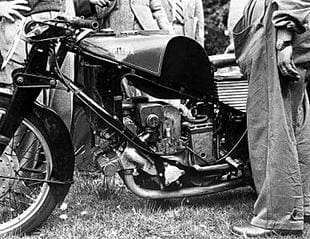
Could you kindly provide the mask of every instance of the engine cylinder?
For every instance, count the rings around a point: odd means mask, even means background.
[[[192,124],[188,125],[188,133],[190,137],[190,144],[193,151],[197,154],[193,157],[192,164],[195,165],[195,164],[200,165],[212,164],[214,160],[213,139],[213,124],[212,122],[208,122],[206,123],[196,124]]]

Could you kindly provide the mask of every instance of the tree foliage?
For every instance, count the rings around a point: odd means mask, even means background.
[[[223,53],[226,47],[229,43],[229,38],[224,34],[227,29],[227,20],[229,9],[229,0],[203,0],[204,9],[205,23],[205,48],[209,55]]]

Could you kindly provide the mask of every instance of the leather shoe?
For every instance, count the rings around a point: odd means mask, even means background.
[[[268,236],[273,235],[273,230],[265,229],[251,225],[252,224],[245,224],[247,225],[239,226],[234,226],[232,227],[232,231],[246,238],[247,237],[255,237]]]
[[[250,224],[245,224],[247,225],[239,226],[234,226],[232,227],[232,231],[246,238],[247,237],[263,237],[275,235],[298,235],[302,234],[302,231],[300,230],[276,230],[260,228]]]

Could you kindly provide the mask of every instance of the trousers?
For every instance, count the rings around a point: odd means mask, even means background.
[[[60,13],[53,11],[47,11],[49,12],[44,12],[33,14],[23,20],[16,20],[15,22],[11,22],[4,18],[3,17],[0,23],[0,50],[2,55],[5,60],[15,43],[15,46],[11,54],[11,59],[0,73],[0,82],[6,84],[12,84],[11,74],[13,70],[22,66],[17,63],[22,63],[26,57],[26,44],[21,38],[21,34],[19,34],[24,24],[31,20],[41,21],[54,18]],[[72,99],[71,95],[64,90],[50,90],[45,94],[41,94],[38,99],[40,102],[45,104],[53,108],[61,117],[64,121],[68,129],[70,129],[71,120],[72,112]],[[62,67],[63,73],[73,79],[74,71],[74,67],[73,56],[69,55],[65,60]],[[61,84],[59,83],[57,88],[61,88]],[[47,95],[48,97],[43,98],[43,95]]]
[[[290,82],[286,79],[279,78],[279,83],[281,80],[281,88],[274,92],[268,92],[268,83],[258,80],[250,83],[248,106],[248,131],[250,158],[252,171],[255,184],[258,194],[258,198],[255,203],[254,208],[254,216],[251,223],[256,226],[272,229],[295,230],[302,230],[304,226],[304,215],[310,216],[310,126],[309,103],[308,97],[306,91],[306,75],[307,69],[299,68],[300,75],[302,76],[302,80],[297,83]]]
[[[301,78],[297,83],[285,78],[279,73],[277,64],[276,39],[276,29],[271,21],[273,13],[277,6],[270,0],[260,1],[248,6],[255,6],[254,10],[247,12],[255,14],[247,14],[239,21],[234,29],[235,51],[242,72],[249,82],[249,86],[247,106],[247,117],[249,152],[252,173],[258,197],[254,206],[254,216],[251,222],[254,226],[268,229],[291,230],[302,230],[304,226],[304,215],[310,216],[310,123],[309,102],[306,90],[309,74],[309,69],[306,63],[297,65]]]

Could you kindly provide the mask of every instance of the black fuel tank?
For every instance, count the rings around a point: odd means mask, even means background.
[[[211,69],[211,65],[207,55],[203,48],[196,42],[189,38],[178,36],[157,33],[153,31],[151,32],[142,32],[139,34],[124,34],[109,36],[96,35],[83,39],[79,44],[83,50],[90,53],[103,60],[107,60],[130,67],[136,70],[136,74],[145,76],[149,80],[145,81],[141,78],[132,77],[131,79],[136,86],[152,96],[160,98],[184,98],[191,97],[198,98],[213,95],[214,89],[213,75]]]

